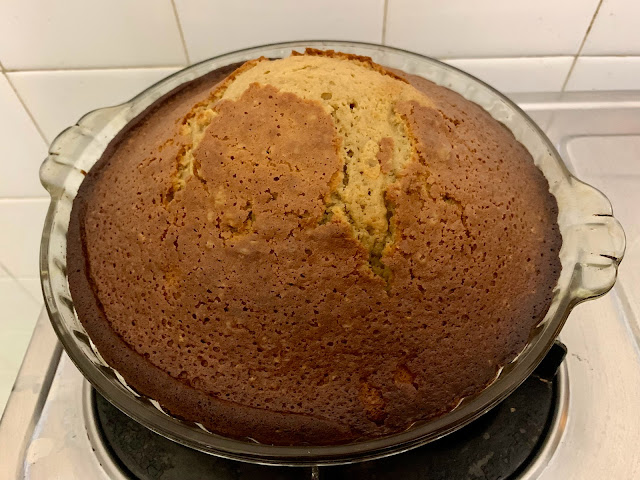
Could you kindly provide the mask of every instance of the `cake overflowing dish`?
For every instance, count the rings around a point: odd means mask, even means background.
[[[558,253],[562,242],[557,223],[558,208],[545,177],[509,130],[476,105],[452,91],[421,78],[385,68],[364,57],[310,49],[283,59],[258,58],[234,69],[217,70],[163,97],[119,134],[84,179],[73,204],[66,248],[69,284],[77,316],[101,355],[134,389],[155,400],[171,415],[201,424],[213,433],[277,445],[330,445],[390,435],[453,410],[463,398],[480,393],[520,353],[548,309],[561,268]]]

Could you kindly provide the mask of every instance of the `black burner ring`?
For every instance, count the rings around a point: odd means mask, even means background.
[[[561,344],[556,344],[534,375],[530,377],[512,394],[499,405],[469,425],[439,440],[422,447],[383,459],[335,467],[320,467],[315,474],[321,479],[409,479],[413,480],[502,479],[513,478],[524,472],[537,453],[547,434],[557,406],[557,381],[555,373],[566,352]],[[145,480],[184,480],[210,478],[229,480],[254,479],[312,479],[312,469],[300,467],[283,467],[263,466],[223,459],[182,446],[155,433],[131,419],[94,391],[94,403],[100,434],[113,459],[130,478]]]

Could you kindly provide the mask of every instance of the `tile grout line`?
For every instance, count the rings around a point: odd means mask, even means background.
[[[640,58],[640,53],[638,54],[612,54],[608,53],[610,54],[584,54],[580,56],[583,58]]]
[[[381,38],[381,43],[382,45],[386,45],[387,22],[388,16],[388,8],[389,0],[384,0],[383,13],[383,20]]]
[[[14,85],[9,75],[5,75],[10,86],[16,96],[41,137],[47,147],[47,149],[50,144],[45,135],[43,131],[30,110],[27,106],[22,97]]]
[[[136,66],[115,66],[111,67],[107,66],[85,67],[53,68],[3,69],[1,73],[7,74],[20,73],[31,73],[70,72],[99,71],[132,70],[143,70],[185,68],[186,64],[170,64],[166,65]],[[577,55],[557,54],[550,55],[540,54],[535,55],[494,56],[486,57],[471,57],[467,56],[459,57],[439,57],[440,61],[459,60],[502,60],[525,59],[554,58],[574,57]],[[634,57],[640,57],[640,54],[609,54],[605,55],[582,55],[592,57],[616,57],[621,58]],[[382,34],[386,36],[385,27]]]
[[[461,57],[436,57],[440,61],[456,61],[458,60],[473,61],[514,60],[518,60],[525,59],[523,60],[540,59],[550,59],[569,58],[573,58],[575,55],[561,54],[553,55],[532,55],[524,56],[494,57],[496,56],[488,57],[471,57],[467,56]]]
[[[0,270],[4,272],[9,278],[14,280],[17,281],[17,280],[9,270],[0,260]]]
[[[0,270],[3,270],[6,274],[8,278],[18,285],[19,288],[32,300],[38,305],[42,306],[41,299],[34,298],[30,291],[23,285],[19,278],[14,275],[4,264],[0,262]]]
[[[23,201],[41,201],[43,200],[50,201],[50,197],[46,196],[46,191],[43,196],[26,196],[22,197],[18,196],[0,196],[0,204],[6,201],[10,202]]]
[[[187,63],[187,66],[191,64],[190,58],[187,47],[182,26],[181,23],[175,2],[175,0],[171,0],[171,2],[180,37],[183,49]]]
[[[19,73],[42,72],[63,72],[86,71],[102,71],[125,70],[144,70],[159,69],[180,68],[184,68],[186,64],[168,64],[166,65],[131,66],[104,66],[86,67],[50,68],[46,67],[42,68],[10,69],[5,69],[3,73]]]
[[[594,24],[599,12],[603,2],[603,0],[599,0],[599,2],[596,8],[580,45],[574,57],[566,77],[561,88],[560,92],[565,92],[567,86],[576,64],[579,57],[585,45],[590,32]]]

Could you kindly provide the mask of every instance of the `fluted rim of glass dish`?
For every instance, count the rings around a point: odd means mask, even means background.
[[[188,67],[154,84],[126,103],[89,112],[54,140],[40,171],[41,181],[50,194],[51,200],[43,231],[40,254],[41,281],[47,310],[53,326],[69,357],[98,392],[129,416],[157,433],[186,446],[222,457],[262,464],[283,465],[326,465],[350,463],[378,458],[406,451],[437,439],[471,422],[502,401],[530,375],[549,350],[572,308],[580,302],[603,295],[613,286],[625,247],[624,231],[615,219],[608,199],[596,189],[579,181],[568,171],[559,154],[544,133],[520,108],[491,86],[456,68],[425,56],[399,49],[368,43],[330,41],[299,41],[259,46],[221,55]],[[378,63],[421,76],[456,91],[466,98],[478,104],[506,126],[529,151],[548,181],[559,207],[558,221],[563,239],[560,255],[562,269],[548,313],[534,330],[524,350],[498,373],[495,380],[479,394],[465,399],[452,411],[435,419],[419,423],[400,433],[378,438],[337,445],[277,446],[230,438],[208,432],[200,425],[173,417],[163,411],[156,401],[140,395],[128,386],[120,374],[106,364],[87,335],[74,310],[66,274],[66,238],[72,202],[84,176],[118,132],[156,100],[181,85],[220,67],[262,56],[273,58],[286,56],[293,50],[302,50],[306,47],[337,50],[371,57]]]

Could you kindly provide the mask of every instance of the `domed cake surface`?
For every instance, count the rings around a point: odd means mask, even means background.
[[[77,315],[104,359],[136,390],[158,401],[170,414],[200,423],[215,433],[272,444],[335,444],[393,434],[452,410],[465,397],[479,393],[525,347],[532,330],[547,312],[560,271],[557,205],[544,176],[512,133],[477,105],[429,81],[377,65],[367,58],[327,51],[308,50],[284,59],[255,59],[235,69],[218,70],[171,93],[124,129],[87,175],[75,199],[68,236],[69,281]]]

